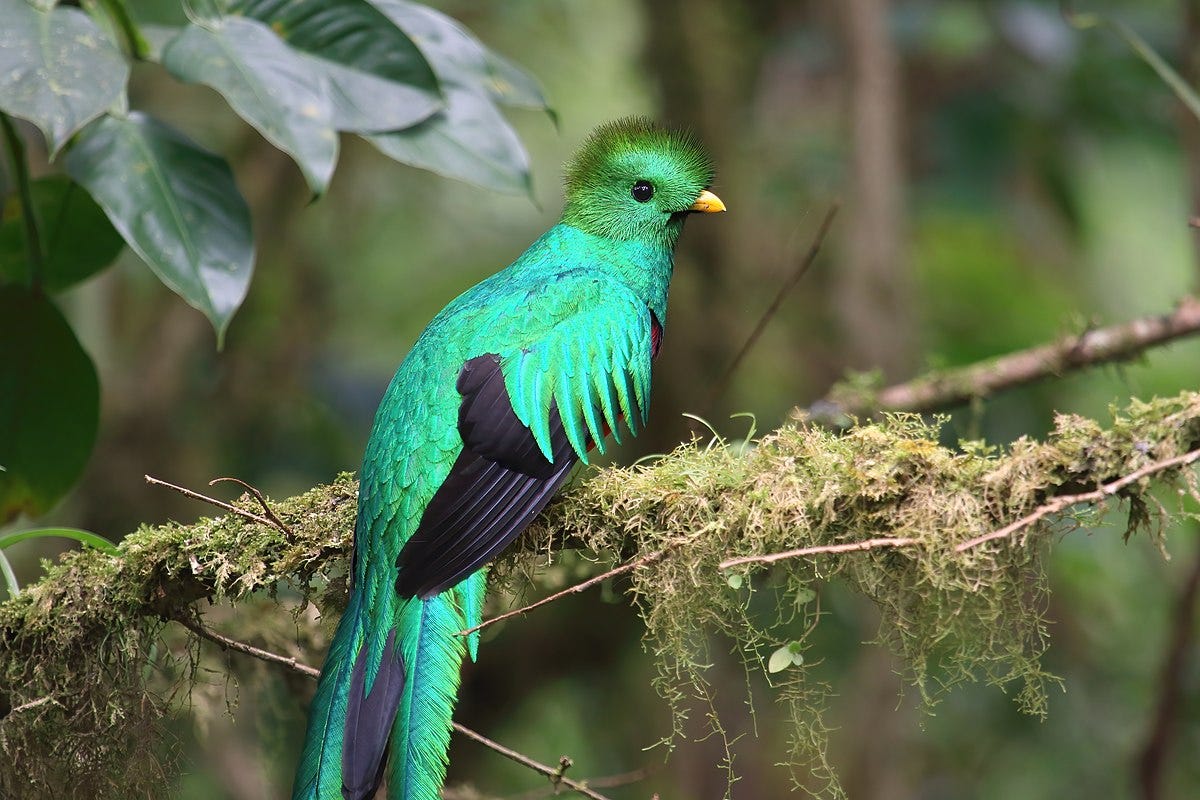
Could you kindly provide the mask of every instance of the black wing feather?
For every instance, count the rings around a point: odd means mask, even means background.
[[[342,757],[342,793],[344,800],[367,800],[374,796],[382,781],[385,762],[385,752],[405,683],[404,661],[395,642],[396,632],[394,628],[388,633],[378,673],[369,694],[365,693],[366,665],[370,648],[363,645],[353,666],[345,721]]]
[[[551,409],[550,427],[553,462],[545,458],[529,429],[517,418],[507,393],[498,356],[486,354],[465,362],[456,385],[462,397],[458,425],[464,447],[447,477],[425,509],[419,527],[398,554],[397,592],[404,597],[429,597],[450,588],[495,557],[528,526],[567,477],[577,458],[566,435],[556,406]]]
[[[506,387],[498,356],[487,354],[466,361],[455,386],[463,398],[459,411],[458,426],[465,448],[482,457],[529,476],[545,478],[556,472],[554,464],[547,460],[534,440],[529,430],[515,414]]]

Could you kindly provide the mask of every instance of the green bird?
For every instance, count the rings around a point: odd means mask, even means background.
[[[376,414],[361,470],[350,598],[331,645],[310,711],[307,736],[293,788],[293,800],[355,800],[372,797],[387,773],[388,800],[438,800],[445,777],[451,720],[464,653],[476,658],[480,634],[458,635],[481,621],[487,563],[516,538],[545,506],[576,463],[603,449],[609,433],[619,441],[621,422],[633,436],[647,419],[652,362],[662,341],[674,247],[689,213],[725,211],[722,201],[709,190],[714,174],[711,159],[693,138],[637,117],[604,124],[589,137],[567,167],[563,217],[510,265],[457,297],[431,321],[396,372]]]

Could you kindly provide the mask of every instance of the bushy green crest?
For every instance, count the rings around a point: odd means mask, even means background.
[[[690,133],[662,127],[644,117],[628,117],[602,125],[590,135],[567,166],[565,180],[566,206],[562,220],[593,234],[616,239],[640,239],[672,245],[682,226],[683,215],[714,179],[714,167],[711,157]],[[654,186],[654,196],[647,202],[639,202],[630,195],[631,186],[641,179]]]

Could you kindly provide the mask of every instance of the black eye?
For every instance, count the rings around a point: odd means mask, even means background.
[[[631,193],[633,198],[640,203],[644,203],[648,201],[652,198],[654,191],[652,184],[645,180],[639,180],[631,187]]]

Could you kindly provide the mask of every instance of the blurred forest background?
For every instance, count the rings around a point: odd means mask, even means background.
[[[633,112],[692,127],[712,150],[728,215],[692,220],[680,247],[651,426],[617,460],[665,451],[692,434],[682,412],[701,414],[726,436],[744,436],[748,411],[766,431],[820,397],[849,370],[878,370],[890,381],[1040,343],[1061,334],[1168,309],[1200,286],[1197,233],[1187,225],[1200,200],[1200,125],[1128,45],[1107,29],[1074,30],[1053,1],[530,0],[488,3],[432,2],[541,80],[560,124],[535,111],[508,114],[532,157],[535,201],[497,194],[396,164],[349,136],[328,194],[313,203],[298,169],[205,90],[135,66],[133,100],[228,157],[253,213],[259,256],[256,277],[219,353],[210,324],[127,253],[120,266],[70,291],[61,303],[100,372],[103,395],[99,441],[82,484],[44,521],[90,529],[116,540],[141,523],[192,519],[210,509],[143,482],[144,473],[194,488],[231,474],[281,498],[357,468],[376,402],[420,328],[454,295],[512,260],[559,213],[561,163],[595,124]],[[929,716],[904,696],[887,652],[869,644],[878,625],[868,600],[833,591],[819,632],[820,676],[831,684],[832,759],[851,798],[1021,798],[1138,796],[1140,764],[1152,741],[1164,670],[1189,577],[1200,567],[1194,527],[1169,539],[1170,561],[1144,539],[1123,543],[1115,529],[1065,537],[1053,547],[1050,669],[1065,678],[1044,722],[1022,716],[999,690],[976,686],[955,691]],[[683,744],[669,758],[649,746],[671,730],[667,710],[649,685],[652,665],[640,646],[640,623],[617,584],[487,631],[479,665],[467,666],[456,719],[544,762],[572,755],[574,778],[647,770],[639,783],[605,790],[616,798],[719,798],[727,791],[720,739]],[[303,730],[302,685],[237,683],[214,671],[196,691],[203,726],[184,714],[176,729],[187,772],[168,794],[183,799],[284,797]],[[999,444],[1046,431],[1056,410],[1103,416],[1109,403],[1197,386],[1200,341],[1156,349],[1138,363],[1072,374],[954,412],[949,437],[982,437]],[[733,656],[715,661],[710,672],[733,744],[734,798],[777,798],[789,792],[784,723],[759,685],[756,721],[745,709],[745,674]],[[1200,74],[1200,1],[1127,0],[1087,5],[1128,23],[1193,82]],[[1195,620],[1184,620],[1191,638],[1163,772],[1163,798],[1200,796],[1200,673]],[[488,797],[547,797],[543,779],[457,736],[451,750],[449,785],[470,782]],[[792,274],[833,201],[844,205],[821,255],[719,398],[711,390],[779,288]],[[9,552],[23,580],[32,580],[49,544],[25,542]],[[133,3],[142,19],[164,18],[175,0]]]

